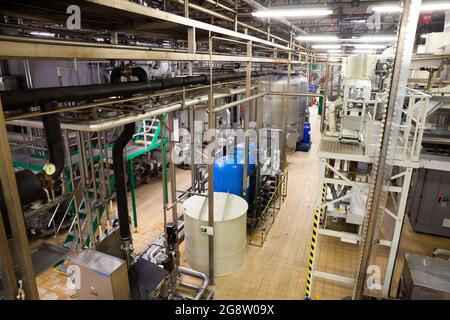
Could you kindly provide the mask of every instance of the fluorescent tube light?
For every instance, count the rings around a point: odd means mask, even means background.
[[[450,2],[448,1],[444,1],[446,2],[436,2],[422,3],[421,8],[420,6],[420,11],[437,11],[450,10]]]
[[[277,8],[279,9],[273,8],[259,11],[251,12],[252,16],[259,17],[314,17],[330,15],[334,12],[330,9],[324,8],[293,8]]]
[[[420,7],[420,11],[430,12],[433,11],[439,11],[450,10],[450,2],[446,1],[445,2],[441,1],[439,2],[429,2],[423,3]],[[373,12],[384,13],[402,12],[402,10],[401,6],[397,5],[381,5],[379,6],[373,6],[372,9]]]
[[[54,37],[55,35],[54,33],[46,32],[40,32],[34,31],[29,33],[32,35],[38,36],[49,37]]]
[[[358,41],[363,42],[393,42],[397,40],[397,36],[395,35],[366,35],[368,36],[364,36],[360,37]]]
[[[376,44],[356,44],[353,46],[357,49],[385,49],[387,47],[386,45]]]
[[[332,36],[316,35],[309,35],[305,36],[300,36],[296,37],[296,40],[300,41],[309,42],[335,42],[339,40],[340,39],[336,36]]]
[[[355,20],[351,20],[352,23],[359,24],[365,23],[368,21],[364,19],[357,19]]]
[[[341,45],[339,44],[325,44],[321,45],[312,45],[312,48],[315,49],[340,49],[341,47]]]
[[[398,5],[393,4],[389,5],[387,4],[385,5],[373,6],[372,9],[373,12],[380,13],[398,13],[402,12],[402,7]]]
[[[353,54],[376,54],[376,50],[370,50],[366,49],[366,50],[361,49],[357,49],[350,52]]]
[[[339,49],[332,49],[328,50],[328,53],[341,53],[343,52]]]

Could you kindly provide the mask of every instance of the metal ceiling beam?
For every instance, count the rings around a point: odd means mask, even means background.
[[[0,57],[6,59],[18,58],[29,59],[61,59],[94,60],[106,60],[110,59],[125,60],[142,60],[177,61],[210,61],[210,54],[164,51],[152,50],[145,47],[138,49],[135,47],[128,49],[123,46],[114,47],[114,45],[104,46],[91,44],[85,45],[79,43],[73,44],[61,41],[57,41],[29,39],[25,38],[20,40],[13,37],[0,37]],[[276,59],[269,57],[251,57],[235,55],[229,55],[213,54],[212,58],[214,62],[244,62],[265,63],[286,64],[290,61],[287,59]],[[291,61],[295,64],[304,63],[299,61]],[[10,40],[4,38],[11,38]]]
[[[114,1],[106,0],[86,0],[85,2],[95,5],[103,6],[103,7],[121,11],[125,15],[131,13],[147,17],[170,22],[187,27],[195,27],[196,29],[203,30],[236,38],[266,45],[268,46],[286,50],[288,47],[256,37],[237,32],[210,24],[187,18],[170,13],[144,6],[128,1],[118,0]]]

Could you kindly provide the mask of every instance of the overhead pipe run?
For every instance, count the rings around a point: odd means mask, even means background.
[[[130,123],[133,123],[171,112],[185,108],[194,106],[198,104],[205,103],[208,101],[208,94],[184,100],[184,102],[176,102],[156,108],[152,108],[144,113],[132,114],[125,116],[120,116],[113,119],[109,119],[97,121],[69,122],[63,122],[61,125],[62,129],[69,130],[80,131],[95,132],[109,129]],[[42,128],[43,126],[41,121],[29,119],[23,120],[21,119],[17,120],[8,121],[8,124],[14,125],[34,127],[35,128]],[[214,99],[218,99],[239,94],[245,93],[245,88],[241,88],[237,89],[233,89],[228,93],[214,93]],[[252,89],[256,89],[255,85]]]
[[[171,88],[203,84],[210,84],[210,76],[202,75],[148,81],[147,75],[142,68],[115,69],[111,77],[113,84],[30,89],[3,91],[0,95],[5,111],[19,110],[24,113],[24,107],[35,105],[42,105],[43,112],[57,109],[57,102],[74,102],[118,96],[124,96],[139,93],[158,91]],[[126,184],[123,176],[124,172],[117,168],[123,168],[123,148],[131,138],[135,131],[133,120],[128,119],[125,124],[124,132],[114,144],[113,157],[115,161],[116,189],[117,198],[122,200],[117,202],[126,205],[119,210],[119,221],[122,225],[121,234],[123,248],[128,258],[132,249],[131,242],[131,234],[129,230],[126,191]],[[64,149],[62,141],[60,120],[57,113],[53,113],[43,116],[43,124],[48,145],[50,162],[55,168],[51,178],[56,179],[61,173],[64,166]],[[16,173],[17,183],[23,207],[33,202],[45,198],[44,186],[38,177],[30,170],[24,170]],[[247,73],[242,73],[217,74],[212,76],[212,82],[230,81],[245,78]],[[169,112],[181,108],[184,104],[177,104],[146,113],[145,118],[150,114]],[[140,81],[120,83],[121,76],[136,76]],[[0,204],[6,225],[7,220],[3,197],[0,197]],[[267,75],[267,71],[252,71],[252,77]],[[116,121],[110,125],[118,126],[122,123]]]
[[[77,102],[89,100],[102,99],[117,96],[125,96],[135,94],[140,94],[158,91],[178,87],[197,85],[201,84],[206,85],[210,83],[210,79],[209,75],[196,75],[198,76],[175,77],[175,78],[119,83],[76,86],[56,87],[33,89],[10,90],[1,92],[0,95],[4,110],[9,111],[20,110],[26,107],[45,104],[49,101],[68,102]],[[246,78],[246,72],[235,72],[237,73],[218,74],[212,75],[212,82],[219,82],[236,80]],[[252,77],[267,75],[268,71],[252,71]]]

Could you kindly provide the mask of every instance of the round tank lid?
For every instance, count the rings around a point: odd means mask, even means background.
[[[242,198],[236,195],[222,192],[214,192],[214,221],[217,222],[233,220],[241,216],[247,212],[248,208],[247,202]],[[184,201],[183,206],[187,215],[195,219],[206,221],[208,220],[208,198],[206,197],[196,195],[191,197]]]

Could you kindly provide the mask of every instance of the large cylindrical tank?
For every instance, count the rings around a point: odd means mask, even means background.
[[[215,275],[220,276],[227,275],[237,271],[245,260],[247,239],[246,238],[246,224],[248,205],[246,201],[240,197],[233,194],[214,192],[214,261]],[[187,199],[183,204],[184,209],[186,261],[191,268],[208,274],[209,263],[208,262],[208,235],[202,230],[203,226],[207,226],[208,214],[208,197],[194,196]]]
[[[307,97],[272,95],[265,95],[262,99],[260,118],[262,126],[260,127],[280,129],[284,131],[286,136],[285,140],[289,148],[295,148],[295,143],[302,139],[304,122],[307,104]],[[282,75],[276,74],[264,78],[262,82],[266,91],[281,92],[308,93],[308,82],[305,77],[297,75],[292,75],[289,86],[287,75]]]

